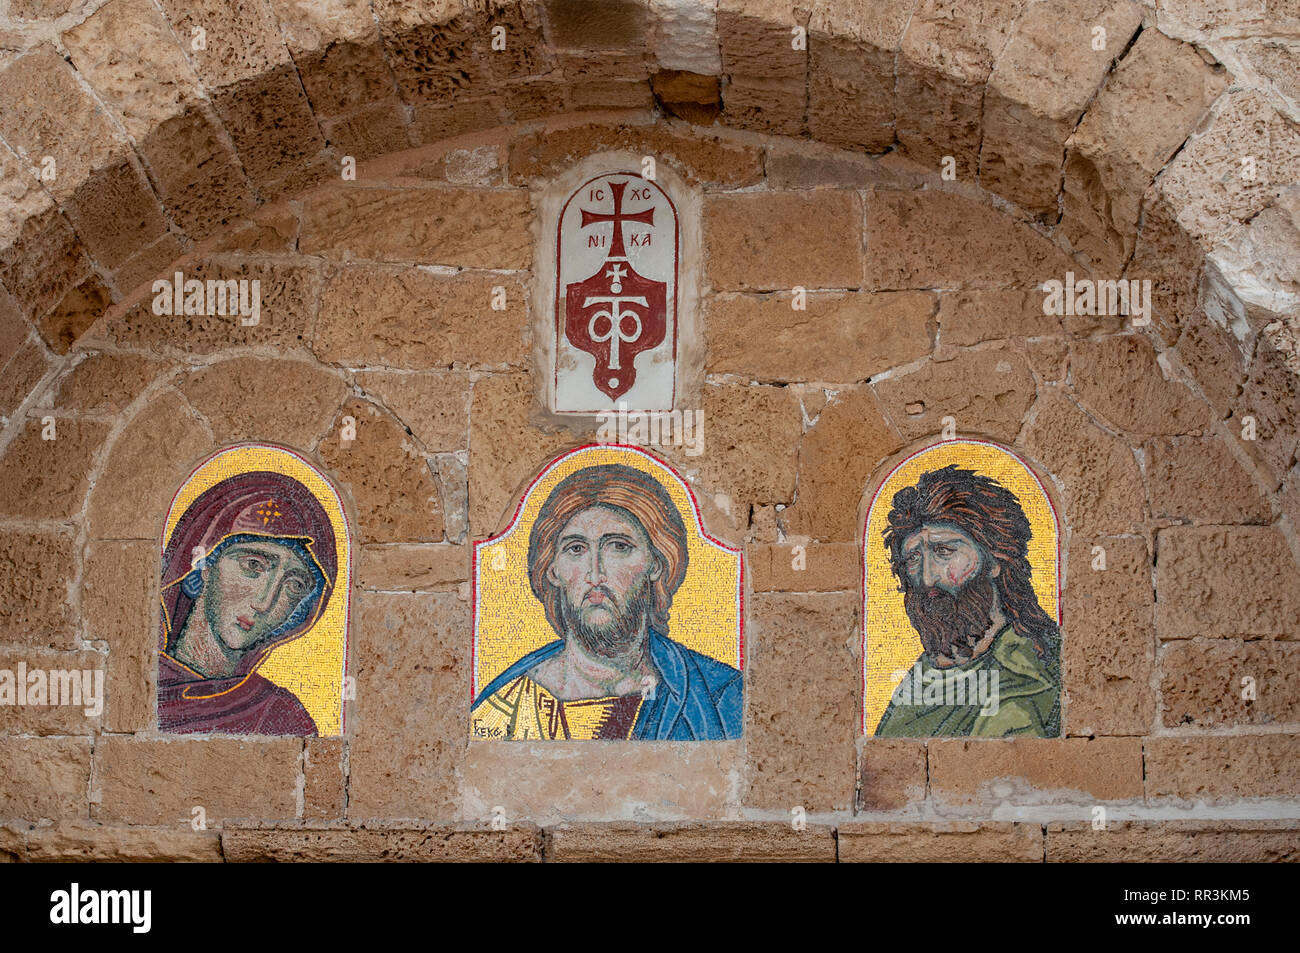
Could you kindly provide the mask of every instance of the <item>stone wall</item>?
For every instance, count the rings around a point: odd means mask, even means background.
[[[33,4],[14,1],[0,57],[1,220],[0,525],[0,667],[105,668],[108,702],[93,720],[55,708],[0,708],[0,856],[207,858],[375,856],[579,859],[597,856],[1086,859],[1295,857],[1300,693],[1293,648],[1300,625],[1295,347],[1295,94],[1258,63],[1293,62],[1300,10],[1224,29],[1222,12],[1119,4],[995,3],[957,16],[937,2],[837,5],[637,3],[442,4]],[[470,543],[499,529],[527,481],[553,456],[594,436],[542,413],[533,383],[535,210],[548,181],[583,157],[611,150],[653,156],[700,194],[704,455],[663,454],[692,480],[714,534],[745,549],[749,695],[743,741],[699,746],[469,743]],[[887,462],[933,438],[950,415],[959,433],[1011,445],[1046,475],[1063,515],[1064,733],[1056,741],[891,741],[860,738],[860,510]],[[357,693],[345,739],[179,739],[157,733],[154,703],[159,539],[168,500],[199,459],[239,440],[273,441],[300,451],[337,484],[356,537],[350,671]],[[1043,315],[1041,282],[1067,273],[1152,280],[1155,321]],[[172,274],[261,280],[261,322],[153,314],[150,282]],[[494,24],[520,40],[495,58],[486,46]],[[1267,171],[1249,182],[1234,174],[1244,149]],[[790,22],[808,28],[808,49],[790,49]],[[789,569],[794,544],[807,549],[807,570]],[[340,441],[342,417],[357,420],[357,441]],[[1093,25],[1107,27],[1106,49],[1088,47]],[[339,176],[345,154],[359,160],[354,181]],[[1242,676],[1256,679],[1257,699],[1240,699]]]

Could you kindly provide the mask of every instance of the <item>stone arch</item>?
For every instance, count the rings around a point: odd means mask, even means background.
[[[1038,245],[1053,269],[1153,280],[1154,324],[1111,353],[1113,328],[1081,326],[1078,358],[1016,324],[1035,308],[1024,288],[967,287],[979,325],[956,345],[892,361],[827,393],[814,374],[719,374],[701,396],[717,458],[670,460],[744,506],[756,587],[754,632],[812,632],[805,641],[768,639],[755,664],[758,720],[716,788],[739,792],[725,810],[841,809],[855,798],[851,726],[856,687],[842,683],[856,581],[851,515],[863,481],[855,468],[894,454],[933,422],[908,404],[1003,372],[1035,383],[991,395],[968,395],[961,427],[1022,446],[1071,486],[1070,509],[1094,514],[1079,535],[1107,540],[1117,574],[1089,575],[1068,630],[1096,656],[1090,715],[1072,699],[1078,730],[1145,762],[1121,794],[1188,792],[1185,751],[1208,762],[1235,745],[1243,765],[1286,759],[1288,736],[1156,737],[1195,686],[1158,709],[1151,657],[1160,651],[1194,669],[1196,626],[1223,637],[1289,634],[1296,611],[1287,574],[1300,502],[1295,465],[1294,290],[1283,266],[1295,257],[1295,106],[1262,70],[1287,52],[1264,38],[1300,30],[1285,13],[1220,25],[1193,22],[1197,3],[1145,6],[994,2],[953,10],[937,0],[880,4],[600,3],[598,15],[570,1],[438,4],[245,2],[232,7],[112,0],[45,19],[6,22],[21,50],[0,52],[0,286],[1,517],[44,588],[72,585],[94,619],[126,620],[150,595],[91,575],[90,565],[132,565],[135,528],[96,521],[92,475],[126,441],[129,418],[174,417],[187,440],[197,400],[235,429],[243,403],[204,389],[205,362],[295,360],[348,385],[320,445],[339,462],[338,417],[373,419],[396,460],[409,442],[426,465],[399,468],[456,498],[465,518],[417,553],[414,516],[361,545],[359,577],[371,604],[362,672],[418,704],[386,711],[376,689],[360,718],[384,729],[354,739],[348,804],[352,817],[484,816],[454,791],[464,731],[427,698],[462,693],[463,541],[493,525],[529,465],[571,440],[534,424],[526,346],[468,304],[487,286],[497,256],[514,272],[527,257],[528,198],[508,193],[564,165],[587,145],[670,154],[691,185],[775,193],[783,208],[836,208],[851,219],[863,181],[892,193],[870,207],[906,234],[905,216],[942,238],[955,211]],[[209,323],[160,323],[148,308],[149,281],[175,264],[219,277],[244,268],[261,279],[282,317],[237,346]],[[390,192],[427,184],[483,187],[481,202],[430,188],[407,211],[414,221],[491,211],[504,233],[491,255],[448,242],[448,270],[402,283],[401,272],[429,237],[410,230],[393,260],[351,261],[347,253],[376,232],[362,212],[406,225]],[[95,817],[169,824],[176,798],[142,808],[129,799],[130,780],[161,757],[148,740],[97,743],[94,769],[110,779]],[[369,341],[356,301],[381,300],[403,322],[419,317],[410,302],[437,290],[442,302],[434,338]],[[64,652],[101,638],[50,601],[4,623]],[[263,816],[292,816],[303,749],[270,746]],[[1226,566],[1198,618],[1152,591],[1187,592],[1209,561]],[[1183,480],[1175,506],[1148,520],[1153,482],[1136,450]],[[40,412],[72,393],[110,394],[109,402],[53,414],[65,440],[42,446]],[[818,544],[805,576],[779,571],[794,538]],[[321,801],[309,771],[303,816],[340,818],[343,800]],[[1243,137],[1271,172],[1253,184],[1235,173]],[[109,706],[104,725],[112,732],[148,731],[135,709]],[[383,508],[384,475],[358,473],[350,493]],[[1280,797],[1291,792],[1243,777],[1249,766],[1216,787]],[[243,777],[239,753],[213,746],[213,775]],[[788,308],[779,286],[742,286],[728,293]],[[1099,21],[1109,28],[1105,58],[1075,57]],[[356,184],[337,180],[344,154],[371,163]],[[1224,477],[1228,485],[1211,517],[1198,487]],[[865,773],[898,754],[870,745],[857,760]],[[923,331],[943,306],[898,313]],[[102,641],[151,628],[106,620]],[[504,59],[488,56],[493,25],[506,26]],[[687,801],[691,816],[723,816],[722,805]],[[1259,441],[1237,439],[1242,417],[1256,417]],[[956,159],[957,182],[938,178],[943,155]],[[127,679],[140,657],[108,654]],[[1188,403],[1207,407],[1204,429],[1189,424]],[[1280,648],[1238,645],[1277,665]],[[70,776],[90,762],[66,744]],[[793,26],[808,28],[807,49],[790,46]],[[114,384],[63,388],[94,373]],[[466,420],[460,391],[485,423]],[[400,367],[370,360],[387,347]],[[1168,411],[1159,421],[1135,394]],[[309,358],[299,340],[328,345]],[[1181,640],[1166,649],[1151,629]]]
[[[1277,484],[1290,472],[1297,437],[1289,423],[1296,298],[1281,249],[1293,249],[1297,135],[1292,102],[1261,76],[1272,50],[1251,34],[1300,26],[1280,13],[1267,25],[1249,20],[1210,28],[1181,4],[1163,4],[1154,13],[1134,3],[989,2],[954,13],[935,0],[905,0],[859,7],[673,3],[604,5],[598,14],[568,0],[443,3],[424,10],[393,3],[336,2],[325,11],[288,0],[218,9],[138,0],[113,0],[93,10],[16,22],[21,49],[5,63],[0,159],[12,191],[0,277],[8,292],[10,415],[101,312],[177,257],[258,209],[335,175],[343,154],[362,160],[505,123],[527,123],[564,110],[655,109],[700,124],[806,137],[859,151],[903,155],[933,171],[945,154],[956,159],[959,180],[974,182],[1057,231],[1083,267],[1153,279],[1159,289],[1155,330],[1163,342],[1234,419],[1256,409],[1262,437],[1246,448]],[[1225,176],[1244,137],[1264,171],[1257,178]],[[234,241],[255,243],[276,225],[273,212]],[[33,176],[48,156],[54,160],[53,178]],[[505,35],[505,50],[492,49],[493,35]]]

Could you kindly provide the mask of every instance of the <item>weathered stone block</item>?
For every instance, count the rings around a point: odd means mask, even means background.
[[[194,105],[154,126],[139,142],[140,153],[147,161],[157,184],[159,195],[175,222],[192,237],[199,239],[209,236],[225,223],[253,209],[254,203],[249,182],[229,139],[208,106]]]
[[[728,373],[765,381],[798,381],[811,380],[848,383],[866,379],[887,369],[916,359],[930,352],[936,296],[925,293],[844,293],[807,294],[803,311],[792,311],[793,297],[787,294],[758,297],[727,294],[714,297],[709,305],[706,323],[707,370],[712,373]]]
[[[346,797],[346,764],[347,752],[345,740],[341,738],[310,738],[305,742],[304,763],[303,815],[305,820],[341,820],[344,814]]]
[[[1157,631],[1161,639],[1180,639],[1196,637],[1261,636],[1288,639],[1300,639],[1300,592],[1294,584],[1298,569],[1283,536],[1273,527],[1172,527],[1159,531],[1156,553]]]
[[[259,281],[260,307],[257,324],[244,324],[245,317],[229,306],[227,314],[178,315],[153,313],[153,295],[121,313],[111,313],[86,333],[85,342],[98,342],[170,352],[205,353],[233,346],[265,345],[280,350],[303,347],[320,295],[320,280],[314,265],[269,261],[258,256],[222,256],[178,264],[170,273],[162,276],[172,283],[176,271],[180,271],[184,281],[249,281],[250,305],[253,280]]]
[[[54,439],[42,439],[47,426],[39,419],[31,419],[9,445],[0,461],[0,514],[25,519],[69,519],[80,513],[88,486],[90,473],[95,457],[109,430],[108,425],[94,422],[64,419],[54,421]]]
[[[111,293],[96,274],[92,274],[81,283],[67,292],[62,299],[38,324],[38,329],[51,349],[58,354],[66,354],[79,339],[101,316],[111,303]]]
[[[835,841],[831,827],[811,824],[797,832],[788,823],[740,822],[713,824],[686,823],[659,825],[610,824],[563,824],[547,828],[545,854],[547,862],[706,862],[835,862]]]
[[[983,136],[980,152],[980,180],[986,187],[1047,220],[1055,221],[1066,141],[1112,65],[1141,25],[1141,7],[1127,0],[1088,0],[1082,4],[1071,0],[1049,0],[1026,4],[988,80],[983,110]],[[1095,49],[1096,29],[1105,30],[1102,50]]]
[[[362,589],[389,591],[426,591],[443,588],[454,588],[469,580],[471,553],[469,547],[437,544],[390,544],[365,546],[359,550],[358,583]]]
[[[1182,434],[1203,432],[1208,422],[1207,408],[1181,383],[1167,379],[1157,360],[1155,349],[1146,338],[1138,335],[1121,335],[1079,341],[1072,348],[1073,383],[1081,401],[1097,411],[1119,430],[1142,434]]]
[[[1128,534],[1138,531],[1143,522],[1145,493],[1132,451],[1124,442],[1102,431],[1064,395],[1045,389],[1032,412],[1034,416],[1023,436],[1024,448],[1055,477],[1064,489],[1066,512],[1075,532],[1083,535]]]
[[[1048,791],[1069,801],[1124,800],[1143,796],[1142,740],[1135,738],[1068,738],[987,740],[936,739],[929,743],[929,783],[934,798],[958,804],[975,804],[986,798],[1015,800],[1024,797],[1040,800]]]
[[[1095,270],[1116,272],[1132,252],[1143,193],[1156,174],[1182,144],[1225,85],[1224,73],[1208,65],[1190,45],[1178,42],[1151,28],[1142,32],[1089,107],[1067,143],[1062,228],[1073,244],[1093,261]]]
[[[1021,430],[1026,415],[1035,398],[1035,384],[1025,359],[1012,349],[1000,347],[959,353],[952,361],[928,361],[917,370],[880,380],[873,386],[881,403],[906,440],[938,435],[943,427],[943,417],[953,417],[958,434],[987,434],[1010,444]]]
[[[717,820],[737,816],[743,761],[741,742],[640,742],[616,745],[578,741],[489,741],[470,742],[461,767],[462,784],[459,809],[466,820],[486,821],[503,812],[508,823],[520,819],[549,824],[580,820],[613,821],[632,815],[644,821]]]
[[[103,798],[96,812],[98,820],[157,825],[188,824],[195,818],[194,808],[202,808],[204,823],[213,828],[230,818],[293,819],[297,813],[295,792],[298,782],[303,741],[299,737],[255,740],[216,737],[179,740],[158,740],[106,734],[97,739],[95,753],[95,784]]]
[[[435,452],[462,450],[468,448],[468,424],[470,393],[470,377],[462,372],[434,372],[413,374],[377,371],[356,374],[357,383],[366,391],[378,398],[424,445],[427,450]]]
[[[297,447],[310,447],[332,421],[346,391],[346,385],[338,376],[306,362],[255,358],[235,358],[192,371],[177,379],[177,387],[196,410],[203,415],[218,443],[231,443],[246,440],[274,441]]]
[[[954,862],[977,863],[1000,862],[1041,862],[1043,854],[1042,825],[1002,821],[917,823],[863,822],[840,823],[837,830],[838,855],[840,862]]]
[[[927,753],[924,741],[901,739],[869,738],[862,743],[859,761],[859,809],[866,811],[885,811],[896,810],[925,801],[927,781]]]
[[[72,67],[48,44],[42,44],[18,59],[4,70],[0,84],[0,129],[7,143],[25,157],[30,167],[40,168],[48,156],[54,160],[55,176],[45,185],[56,200],[63,201],[71,197],[92,173],[109,165],[127,153],[129,147],[117,132],[106,112],[80,84]]]
[[[1183,436],[1152,439],[1142,446],[1146,458],[1145,473],[1153,518],[1187,521],[1197,524],[1263,523],[1270,522],[1271,510],[1253,476],[1244,469],[1220,438],[1212,436]]]
[[[1103,831],[1096,831],[1089,822],[1051,822],[1046,825],[1046,861],[1062,863],[1101,862],[1202,862],[1225,863],[1294,861],[1300,858],[1300,827],[1292,820],[1241,820],[1221,821],[1201,820],[1109,821]]]
[[[269,825],[239,826],[229,825],[221,832],[222,852],[228,862],[271,861],[279,862],[368,861],[456,862],[541,862],[543,833],[533,825],[513,825],[500,832],[481,825],[454,825],[419,827],[386,825],[349,827],[276,827]]]
[[[403,428],[372,404],[353,399],[345,404],[319,449],[320,456],[355,502],[357,513],[357,540],[363,543],[424,541],[435,542],[444,538],[443,507],[440,488],[424,457],[408,439]],[[352,418],[356,438],[344,441],[343,436],[344,417]]]
[[[55,410],[91,413],[116,414],[125,409],[168,365],[142,355],[91,353],[64,374],[55,384],[50,402]]]
[[[879,462],[902,448],[903,441],[886,420],[875,397],[867,386],[843,390],[822,409],[813,427],[805,434],[800,448],[798,498],[783,514],[787,533],[823,540],[856,540],[860,530],[857,511],[867,480]]]
[[[91,536],[98,539],[159,539],[166,508],[181,483],[212,444],[205,429],[182,399],[174,392],[163,392],[150,402],[117,437],[91,493],[88,513]]]
[[[330,278],[325,288],[312,347],[321,360],[331,363],[431,370],[437,368],[524,365],[528,357],[526,293],[520,281],[497,274],[469,273],[436,276],[423,271],[358,266],[341,269]],[[505,310],[493,310],[494,288],[505,289]]]
[[[1145,783],[1147,797],[1213,801],[1249,797],[1288,798],[1293,796],[1300,781],[1299,772],[1300,736],[1280,734],[1149,738],[1145,742]]]
[[[532,217],[527,194],[518,190],[435,189],[405,190],[340,188],[319,193],[306,201],[300,247],[304,253],[382,261],[402,261],[474,268],[519,269],[530,267],[532,244],[528,227]]]
[[[355,642],[357,692],[349,757],[348,817],[353,818],[445,818],[458,808],[458,772],[468,735],[469,607],[453,593],[395,595],[360,593]]]
[[[90,738],[0,738],[0,758],[7,770],[0,775],[0,817],[25,820],[86,818],[88,814],[88,792],[90,777],[91,743]]]
[[[858,729],[860,663],[855,652],[858,597],[853,593],[815,594],[760,594],[755,595],[750,608],[751,658],[746,676],[750,718],[746,727],[746,752],[749,765],[749,789],[745,802],[756,807],[787,810],[802,805],[806,811],[846,810],[852,803],[856,769],[853,742]]]
[[[104,729],[115,732],[135,732],[148,730],[154,723],[156,700],[156,672],[158,640],[160,546],[157,540],[121,541],[92,541],[86,552],[80,603],[87,639],[108,643]]]
[[[980,288],[1032,288],[1053,277],[1063,280],[1067,271],[1077,266],[1050,240],[1004,214],[976,200],[942,191],[874,191],[867,198],[867,287],[875,289]]]
[[[857,590],[861,581],[861,555],[857,544],[845,542],[817,543],[792,540],[784,544],[750,546],[747,564],[751,572],[752,586],[755,592],[812,592]]]
[[[1176,642],[1165,646],[1162,655],[1162,721],[1166,727],[1210,727],[1221,726],[1283,724],[1300,721],[1300,645],[1286,643],[1244,642],[1237,640],[1216,640],[1208,642]]]
[[[1150,680],[1155,658],[1155,639],[1152,611],[1154,602],[1151,558],[1142,539],[1078,535],[1072,540],[1068,557],[1063,626],[1065,734],[1139,735],[1148,733],[1154,723],[1155,712]]]
[[[93,862],[126,863],[148,863],[222,862],[220,835],[217,831],[205,831],[107,826],[93,823],[64,822],[48,827],[36,827],[26,835],[27,859],[33,862],[78,863]]]
[[[787,290],[797,285],[806,288],[856,288],[862,285],[862,203],[854,191],[827,191],[798,193],[759,193],[719,196],[706,200],[704,211],[704,242],[709,251],[708,276],[716,290],[760,291]]]
[[[601,151],[625,151],[654,156],[680,175],[690,186],[720,186],[738,188],[756,184],[763,178],[763,155],[758,148],[712,136],[684,134],[680,129],[661,126],[585,124],[571,125],[525,134],[511,141],[509,157],[510,181],[519,184],[556,175],[576,160]]]
[[[0,639],[7,643],[71,648],[74,618],[69,596],[76,569],[73,552],[73,539],[65,533],[7,530],[0,533]]]

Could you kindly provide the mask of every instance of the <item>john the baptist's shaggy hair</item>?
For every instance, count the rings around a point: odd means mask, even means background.
[[[889,548],[892,568],[905,592],[909,586],[902,549],[906,539],[926,525],[945,524],[968,534],[988,557],[1000,564],[1000,573],[995,579],[1002,610],[1020,635],[1031,640],[1041,658],[1051,666],[1059,661],[1060,629],[1040,606],[1032,585],[1032,571],[1026,552],[1033,532],[1016,496],[995,480],[954,464],[923,474],[915,486],[905,487],[895,494],[883,539]]]

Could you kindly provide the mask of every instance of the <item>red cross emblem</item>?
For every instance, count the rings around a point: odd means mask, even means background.
[[[636,379],[635,356],[664,342],[667,329],[667,284],[640,276],[633,268],[626,254],[624,228],[632,222],[654,227],[654,207],[631,213],[623,212],[623,201],[628,181],[609,183],[613,206],[612,213],[581,208],[581,229],[607,224],[613,225],[608,256],[597,271],[584,280],[568,284],[565,289],[564,334],[573,345],[596,359],[592,383],[611,400],[616,400],[630,390]]]

